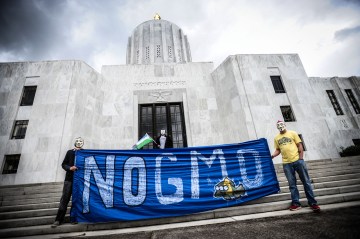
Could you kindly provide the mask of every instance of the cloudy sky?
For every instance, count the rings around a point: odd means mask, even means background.
[[[360,76],[360,0],[190,0],[0,0],[0,62],[55,60],[83,60],[100,72],[102,65],[110,65],[125,64],[127,40],[135,27],[145,21],[153,19],[154,13],[159,13],[162,18],[178,25],[188,37],[194,62],[204,62],[213,61],[216,68],[228,55],[248,54],[299,53],[308,76]]]

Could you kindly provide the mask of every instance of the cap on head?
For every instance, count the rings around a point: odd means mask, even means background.
[[[82,148],[84,144],[84,139],[80,137],[76,137],[78,138],[75,138],[74,146],[77,148]]]

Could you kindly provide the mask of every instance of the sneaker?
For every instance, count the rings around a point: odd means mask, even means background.
[[[296,205],[294,204],[290,206],[289,210],[291,211],[295,211],[301,209],[301,206],[300,205]]]
[[[72,223],[71,221],[71,225],[75,225],[79,223],[77,221],[73,221]]]
[[[314,204],[310,206],[313,211],[316,212],[320,212],[320,207],[318,205]]]
[[[59,221],[55,221],[51,226],[51,228],[55,228],[60,225],[60,222]]]

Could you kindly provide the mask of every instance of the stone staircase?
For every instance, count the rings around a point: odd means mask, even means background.
[[[0,187],[0,238],[17,237],[30,237],[37,238],[41,235],[45,236],[49,238],[70,235],[65,233],[77,233],[104,230],[111,230],[125,228],[133,228],[147,226],[215,219],[254,214],[259,214],[267,212],[275,212],[287,210],[290,204],[290,195],[286,180],[281,165],[275,165],[277,176],[280,183],[281,193],[272,195],[234,207],[223,208],[215,210],[178,217],[143,220],[141,221],[129,221],[108,223],[86,224],[82,224],[72,225],[67,223],[56,228],[49,227],[53,222],[56,214],[62,189],[62,183],[33,184],[29,185],[5,186]],[[358,202],[360,206],[360,156],[352,157],[307,161],[309,173],[313,181],[314,191],[316,195],[319,205],[338,204],[346,202]],[[298,183],[303,205],[306,206],[306,198],[300,181]]]

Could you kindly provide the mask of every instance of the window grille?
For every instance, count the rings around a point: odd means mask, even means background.
[[[21,101],[20,106],[29,106],[33,105],[33,103],[37,87],[38,86],[25,86],[23,92]]]
[[[150,57],[149,56],[150,54],[149,47],[148,45],[145,49],[146,55],[146,59],[147,61]]]
[[[172,47],[170,46],[168,46],[168,57],[171,58],[172,58]]]
[[[156,48],[157,56],[158,58],[161,57],[161,52],[160,45],[157,45]]]
[[[344,114],[339,103],[333,90],[326,90],[327,93],[330,100],[337,115],[344,115]]]
[[[15,121],[15,123],[11,138],[12,139],[24,139],[25,137],[26,132],[29,120],[19,120],[19,121]]]
[[[165,129],[167,134],[171,136],[173,141],[173,147],[178,148],[187,147],[186,134],[183,107],[182,103],[167,103],[163,104],[153,104],[139,105],[139,140],[146,132],[154,139],[159,135],[161,129]],[[146,149],[153,148],[153,143],[151,143],[143,148]]]
[[[280,76],[270,76],[275,92],[276,93],[286,93],[285,89],[284,87]]]
[[[20,158],[20,154],[15,154],[17,155],[5,155],[5,161],[3,169],[2,174],[13,174],[17,172],[18,167]]]
[[[285,122],[291,122],[295,121],[295,119],[294,115],[290,106],[280,106],[283,117]]]
[[[356,114],[360,114],[360,108],[358,103],[356,99],[353,94],[352,90],[350,89],[345,89],[345,91],[353,107]]]

